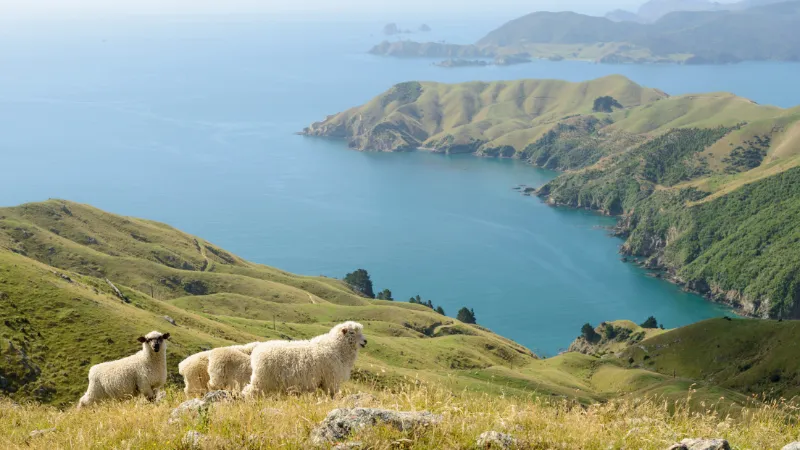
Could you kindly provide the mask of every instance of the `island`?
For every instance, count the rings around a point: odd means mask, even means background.
[[[487,61],[483,60],[469,60],[457,58],[452,58],[433,64],[439,67],[449,68],[464,67],[471,67],[473,66],[482,67],[491,65],[491,63]]]
[[[766,0],[743,2],[729,9],[690,11],[670,11],[652,21],[637,19],[618,11],[609,18],[589,16],[570,12],[538,12],[515,19],[492,31],[473,44],[451,44],[407,41],[378,44],[370,50],[372,54],[397,57],[492,58],[524,53],[535,59],[559,59],[581,60],[612,64],[633,63],[728,64],[743,61],[800,61],[800,33],[796,33],[796,24],[800,22],[800,0],[777,3]]]
[[[624,256],[686,289],[736,308],[740,313],[757,317],[800,318],[800,286],[795,282],[800,271],[800,223],[795,219],[800,216],[800,108],[786,109],[762,105],[726,92],[671,96],[655,88],[645,88],[620,75],[579,83],[554,80],[528,80],[450,84],[423,82],[400,83],[369,102],[308,126],[301,134],[344,139],[352,149],[364,151],[413,151],[420,148],[433,152],[519,159],[539,167],[565,172],[542,187],[521,189],[555,206],[588,209],[620,218],[614,233],[626,240],[621,250]]]

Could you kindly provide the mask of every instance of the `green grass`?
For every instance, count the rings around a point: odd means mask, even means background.
[[[796,357],[800,345],[795,337],[800,330],[800,323],[793,321],[776,321],[745,319],[713,319],[677,329],[649,339],[636,346],[631,346],[620,359],[634,358],[634,365],[670,376],[674,375],[690,379],[701,379],[720,387],[737,391],[749,395],[761,395],[765,393],[774,398],[791,398],[800,394],[800,365]]]

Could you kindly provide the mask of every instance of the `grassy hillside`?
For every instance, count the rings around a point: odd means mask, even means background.
[[[404,438],[415,439],[410,448],[469,448],[480,433],[492,429],[511,432],[523,448],[605,448],[622,445],[657,449],[683,438],[715,434],[745,448],[769,448],[766,443],[787,442],[798,433],[789,405],[761,402],[742,395],[762,389],[771,396],[793,393],[796,368],[790,356],[800,328],[785,323],[738,321],[732,336],[723,321],[700,323],[701,340],[693,327],[667,332],[641,330],[626,321],[613,322],[618,329],[625,328],[634,347],[609,342],[610,353],[633,352],[605,359],[573,352],[542,360],[523,347],[485,329],[436,314],[424,306],[362,298],[336,279],[299,276],[245,261],[209,243],[162,224],[109,214],[92,207],[60,200],[0,209],[0,387],[6,399],[0,400],[0,445],[4,448],[59,448],[65,441],[76,447],[109,448],[186,448],[179,441],[188,428],[207,434],[206,448],[307,448],[310,429],[332,409],[354,403],[348,393],[367,392],[365,406],[434,411],[445,419],[439,425],[420,431],[367,430],[353,438],[379,446]],[[184,399],[176,364],[186,355],[211,347],[256,340],[306,338],[326,331],[334,322],[360,320],[371,343],[360,356],[352,380],[334,400],[311,394],[220,405],[197,421],[168,425],[169,410]],[[134,338],[153,329],[172,333],[173,341],[168,350],[169,394],[164,402],[155,406],[136,400],[103,405],[88,412],[54,409],[71,405],[82,394],[90,365],[130,354],[140,347]],[[742,368],[702,369],[734,359]],[[649,426],[632,428],[632,420],[645,417]],[[694,360],[680,357],[685,352],[706,358]],[[31,438],[30,431],[52,428],[43,434]],[[637,349],[653,354],[645,358]]]
[[[168,356],[170,384],[181,386],[176,364],[186,356],[200,350],[223,345],[270,339],[301,339],[322,333],[338,322],[354,319],[363,323],[371,343],[358,360],[355,381],[393,388],[415,380],[447,385],[450,389],[497,394],[569,397],[587,403],[616,397],[624,391],[594,375],[604,368],[589,357],[568,355],[541,361],[526,348],[482,328],[436,314],[427,307],[401,302],[379,301],[358,296],[339,280],[294,275],[272,268],[247,262],[209,243],[162,224],[109,214],[92,207],[60,200],[0,209],[0,349],[0,387],[4,394],[21,401],[27,399],[63,406],[73,403],[83,392],[90,365],[130,354],[138,349],[137,336],[154,329],[173,334]],[[648,375],[642,389],[673,382]],[[671,392],[679,398],[686,392],[677,386]],[[121,299],[109,282],[122,291]]]
[[[373,48],[371,52],[375,54],[408,57],[496,56],[505,54],[526,53],[533,57],[556,59],[586,59],[609,63],[674,62],[692,64],[729,63],[747,60],[769,60],[796,61],[800,59],[800,39],[794,31],[794,25],[800,16],[800,2],[795,1],[767,2],[746,8],[733,8],[721,7],[716,10],[694,10],[695,8],[680,8],[666,14],[644,12],[649,18],[660,17],[652,23],[642,23],[631,21],[618,21],[568,12],[537,12],[513,20],[492,31],[473,45],[458,45],[404,41],[393,43],[386,42]],[[655,6],[660,10],[664,1]]]
[[[423,383],[390,390],[368,385],[351,386],[337,398],[313,395],[271,397],[258,401],[215,404],[209,413],[196,420],[188,419],[176,424],[167,423],[171,410],[183,400],[182,395],[172,392],[163,403],[153,405],[130,402],[105,404],[90,411],[59,411],[53,408],[31,405],[15,406],[0,398],[0,447],[7,449],[48,449],[65,447],[105,449],[128,448],[196,448],[181,442],[188,429],[202,433],[204,439],[199,448],[210,449],[242,448],[255,449],[283,448],[294,449],[314,448],[309,439],[312,430],[332,409],[359,406],[411,411],[428,411],[441,416],[441,422],[428,427],[399,431],[388,426],[365,427],[349,437],[346,442],[359,442],[364,448],[451,449],[477,448],[475,442],[481,433],[492,430],[508,433],[518,441],[514,448],[604,450],[610,448],[628,448],[662,450],[685,438],[712,437],[726,438],[736,448],[777,450],[795,438],[800,431],[790,406],[778,402],[751,408],[746,416],[721,405],[719,397],[707,403],[701,414],[685,406],[688,395],[678,402],[656,402],[638,399],[623,399],[581,407],[571,401],[495,395],[448,389],[444,386]],[[33,437],[28,434],[35,430],[51,430]]]
[[[800,322],[792,321],[781,322],[746,319],[712,319],[664,333],[646,340],[627,349],[619,359],[629,359],[631,365],[658,372],[666,375],[706,380],[715,385],[732,389],[743,393],[760,395],[764,393],[775,398],[792,398],[800,394],[800,364],[796,357],[800,344],[795,337],[800,330]]]

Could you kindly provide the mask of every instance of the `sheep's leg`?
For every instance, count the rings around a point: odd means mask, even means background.
[[[137,379],[137,388],[140,394],[141,394],[149,401],[155,400],[156,396],[154,391],[148,379],[141,377]]]
[[[80,409],[89,406],[93,403],[98,400],[99,394],[95,380],[90,378],[88,387],[86,393],[81,398],[78,403],[77,408]]]

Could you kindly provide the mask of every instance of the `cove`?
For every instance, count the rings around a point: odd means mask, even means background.
[[[762,102],[800,103],[786,76],[796,65],[758,64],[701,68],[635,67],[542,63],[497,70],[484,68],[449,71],[431,66],[429,61],[386,60],[363,54],[381,36],[370,36],[375,24],[285,23],[259,18],[212,20],[193,18],[138,18],[115,23],[64,23],[33,35],[29,28],[3,29],[9,44],[0,56],[4,69],[0,74],[0,154],[4,172],[0,180],[0,205],[11,205],[54,197],[84,202],[112,212],[161,221],[204,238],[249,260],[304,274],[340,277],[357,268],[369,269],[377,289],[390,288],[399,301],[418,294],[442,306],[452,317],[462,305],[474,308],[480,324],[548,356],[567,346],[586,322],[620,319],[642,320],[653,314],[669,328],[724,314],[726,310],[620,261],[617,251],[620,241],[607,235],[615,220],[586,212],[551,208],[511,189],[518,184],[538,186],[557,175],[515,161],[416,153],[382,154],[353,152],[344,143],[293,135],[309,123],[367,100],[397,82],[416,79],[443,81],[544,77],[573,79],[622,72],[638,82],[673,92],[714,89],[714,79],[741,81],[730,90]],[[657,84],[672,73],[671,87]],[[752,79],[775,80],[753,87]],[[448,28],[430,23],[443,34]]]

